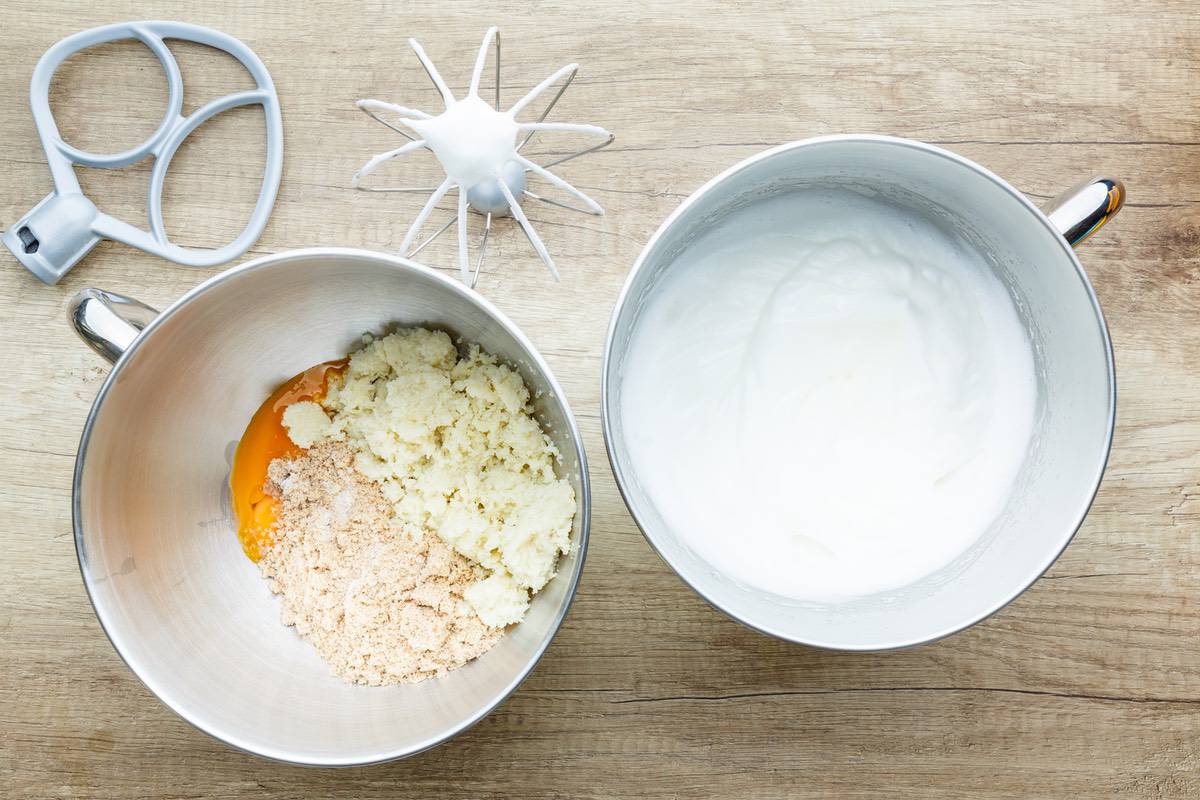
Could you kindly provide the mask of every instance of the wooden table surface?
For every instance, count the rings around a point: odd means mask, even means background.
[[[601,220],[539,207],[531,210],[564,274],[554,285],[512,224],[501,224],[480,287],[534,339],[563,383],[587,439],[595,501],[591,546],[577,601],[544,660],[511,699],[465,735],[411,760],[368,768],[324,771],[268,763],[229,749],[179,720],[131,675],[100,630],[81,584],[71,539],[70,478],[79,429],[108,368],[67,330],[63,303],[82,286],[106,287],[162,307],[216,270],[192,270],[106,242],[54,288],[39,284],[5,252],[0,269],[0,478],[0,796],[117,798],[506,797],[1192,797],[1200,795],[1200,13],[1194,0],[1130,3],[1111,0],[679,4],[660,2],[409,3],[149,3],[6,1],[0,25],[0,227],[11,224],[51,188],[28,108],[28,80],[38,56],[61,37],[96,24],[135,18],[179,18],[213,26],[245,40],[270,67],[281,96],[287,150],[278,205],[252,256],[315,244],[395,250],[421,199],[350,191],[349,177],[370,154],[397,145],[397,137],[357,112],[353,100],[369,95],[431,108],[437,99],[404,41],[416,35],[454,86],[463,87],[485,26],[502,25],[506,102],[572,59],[583,67],[553,118],[603,124],[619,135],[612,148],[561,168],[608,208]],[[995,618],[942,642],[902,652],[852,656],[794,647],[748,631],[706,606],[653,555],[621,502],[606,461],[599,420],[600,353],[608,316],[624,276],[647,238],[680,200],[719,170],[770,145],[811,135],[853,131],[895,134],[937,143],[980,161],[1040,202],[1096,169],[1124,178],[1130,200],[1122,214],[1080,250],[1111,324],[1121,392],[1112,461],[1087,523],[1047,576]],[[215,246],[241,227],[256,194],[263,146],[261,113],[243,109],[212,121],[180,152],[167,181],[167,227],[182,245]],[[53,104],[68,141],[106,151],[130,146],[155,126],[166,87],[149,51],[132,44],[106,46],[66,63],[53,85]],[[149,164],[118,171],[80,170],[85,188],[105,211],[141,223]],[[189,107],[248,83],[244,73],[204,48],[179,46]],[[421,257],[449,269],[450,241]],[[388,175],[430,174],[418,160]]]

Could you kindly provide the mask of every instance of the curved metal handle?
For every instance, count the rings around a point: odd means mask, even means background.
[[[92,349],[111,363],[116,362],[148,324],[158,316],[158,311],[132,298],[94,288],[86,288],[74,295],[68,303],[68,318],[77,334]]]
[[[1076,247],[1119,212],[1124,203],[1126,193],[1122,182],[1113,178],[1102,176],[1094,176],[1067,190],[1049,202],[1043,209],[1051,222],[1072,247]]]

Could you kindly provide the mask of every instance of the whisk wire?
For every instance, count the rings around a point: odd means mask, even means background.
[[[573,81],[578,71],[578,65],[567,65],[572,68],[567,75],[565,80],[536,121],[536,123],[542,123],[548,116]],[[522,141],[517,145],[516,150],[519,153],[537,133],[537,129],[531,129]]]
[[[434,85],[441,95],[447,110],[456,100],[451,91],[434,65],[428,57],[421,45],[413,38],[409,38],[409,44]]]
[[[577,212],[595,216],[603,216],[602,212],[597,212],[587,208],[573,205],[556,200],[525,190],[523,196],[545,204]]]
[[[474,288],[478,280],[484,259],[491,230],[493,216],[490,212],[486,214],[485,226],[478,247],[479,251],[474,270],[469,284],[469,288]]]
[[[548,251],[540,237],[534,229],[524,213],[519,203],[505,183],[500,180],[499,185],[510,207],[511,212],[516,219],[540,258],[547,267],[556,281],[561,280],[558,271]]]
[[[516,160],[528,169],[569,194],[581,201],[591,209],[593,214],[602,215],[603,211],[602,207],[585,193],[540,165],[517,153]]]
[[[607,138],[602,142],[587,148],[572,153],[553,160],[541,166],[547,169],[577,158],[600,150],[610,145],[615,139],[615,134],[609,133]]]
[[[436,205],[455,184],[451,179],[447,178],[430,196],[409,229],[399,249],[402,254],[407,250]],[[465,191],[460,188],[460,192]]]
[[[457,216],[452,216],[449,220],[430,236],[406,254],[404,254],[406,258],[413,258],[453,225],[457,220]]]

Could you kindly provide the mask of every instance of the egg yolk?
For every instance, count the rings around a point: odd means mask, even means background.
[[[321,401],[332,377],[341,375],[348,363],[346,359],[321,363],[310,368],[283,383],[255,412],[236,448],[230,481],[233,506],[239,522],[238,535],[245,553],[251,560],[257,562],[271,542],[271,536],[278,512],[278,500],[265,493],[268,466],[275,458],[296,456],[304,451],[292,442],[282,421],[284,410],[291,404],[306,400]]]

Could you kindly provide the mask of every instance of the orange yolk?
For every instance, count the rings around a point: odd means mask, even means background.
[[[268,465],[276,458],[294,456],[304,451],[292,442],[282,421],[284,410],[291,404],[307,400],[320,401],[324,396],[330,378],[343,372],[347,364],[346,358],[314,366],[286,381],[260,406],[249,423],[236,449],[230,480],[233,506],[239,522],[238,535],[246,555],[256,563],[271,543],[271,536],[278,512],[278,500],[265,493]]]

